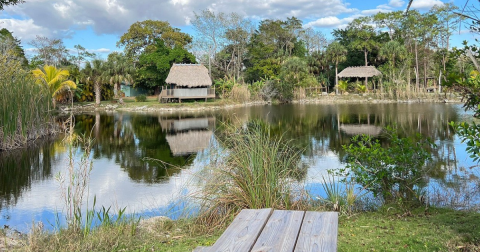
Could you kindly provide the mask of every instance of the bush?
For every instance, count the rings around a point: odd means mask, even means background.
[[[344,145],[343,148],[347,154],[347,163],[346,167],[335,172],[338,176],[352,176],[353,180],[374,194],[374,196],[381,196],[385,203],[404,203],[402,202],[414,203],[422,195],[417,195],[424,185],[423,179],[426,172],[424,168],[425,162],[431,159],[431,155],[428,151],[428,149],[436,146],[428,140],[430,139],[423,139],[420,135],[410,138],[400,138],[395,130],[391,128],[387,128],[387,138],[389,142],[388,146],[382,146],[379,140],[375,140],[370,137],[365,135],[353,137],[351,145]]]
[[[135,101],[138,102],[145,102],[146,100],[146,96],[144,95],[139,95],[135,97]]]

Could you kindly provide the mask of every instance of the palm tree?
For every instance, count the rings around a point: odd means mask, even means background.
[[[346,48],[338,42],[335,41],[330,44],[327,48],[327,56],[329,60],[335,64],[335,80],[336,94],[338,94],[338,64],[345,61],[347,52]]]
[[[391,82],[393,82],[395,77],[395,68],[396,62],[402,60],[406,58],[407,52],[405,46],[401,44],[397,41],[390,41],[384,44],[384,45],[380,50],[379,54],[380,58],[385,59],[390,63],[391,70],[390,73],[390,78]]]
[[[133,64],[127,60],[127,57],[122,53],[114,52],[109,54],[106,67],[107,74],[109,77],[109,81],[111,85],[114,85],[114,89],[117,96],[119,99],[119,101],[122,105],[123,101],[121,97],[118,92],[120,89],[120,84],[123,82],[127,82],[132,83],[133,81],[131,74],[134,70]]]
[[[93,81],[94,83],[95,101],[95,106],[99,106],[100,105],[101,97],[101,89],[102,85],[108,78],[108,76],[106,72],[106,62],[102,60],[98,59],[94,59],[91,63],[87,61],[85,66],[84,71],[87,77],[87,81]]]
[[[56,98],[64,91],[72,89],[76,89],[76,84],[72,81],[68,79],[69,75],[69,71],[64,69],[57,69],[55,66],[45,65],[42,70],[38,68],[31,71],[38,84],[44,85],[48,88],[49,92],[52,97],[52,102],[54,109],[56,106]]]

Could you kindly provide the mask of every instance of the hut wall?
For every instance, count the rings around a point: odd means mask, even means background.
[[[193,88],[189,89],[174,89],[174,97],[206,97],[207,95],[207,88]]]
[[[178,120],[174,121],[174,123],[173,128],[178,131],[180,131],[192,129],[204,129],[208,128],[209,124],[208,122],[208,118],[199,118],[197,119]]]
[[[131,86],[127,85],[121,85],[121,91],[125,93],[125,97],[133,97],[139,95],[143,95],[141,94],[147,95],[149,91],[143,88],[137,87],[135,88]]]

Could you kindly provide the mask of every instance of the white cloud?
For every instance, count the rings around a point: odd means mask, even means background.
[[[444,4],[442,1],[438,0],[414,0],[411,5],[411,8],[414,9],[429,9],[436,5],[438,5],[440,6]]]
[[[279,19],[294,16],[300,19],[317,19],[347,13],[357,12],[358,10],[349,8],[347,3],[342,0],[299,0],[295,1],[289,0],[269,0],[265,1],[251,0],[236,0],[224,1],[202,0],[145,0],[141,1],[121,0],[58,0],[54,1],[48,0],[29,0],[22,4],[14,6],[8,6],[2,15],[14,16],[29,20],[38,29],[42,30],[41,35],[47,35],[45,31],[58,36],[69,34],[68,30],[84,29],[90,25],[97,34],[123,34],[135,22],[150,19],[167,21],[174,26],[188,25],[192,17],[194,11],[198,13],[205,9],[209,9],[215,12],[224,12],[229,13],[234,11],[247,17],[262,19],[268,18]],[[19,33],[14,28],[13,32]],[[39,33],[33,32],[33,36]]]
[[[14,19],[0,19],[0,24],[2,28],[5,28],[13,33],[13,37],[14,36],[23,41],[30,41],[35,39],[36,35],[46,36],[50,37],[54,35],[53,32],[46,28],[35,24],[33,19],[24,20]]]
[[[405,1],[399,0],[390,0],[388,4],[390,6],[395,8],[399,8],[403,6],[405,3]]]
[[[326,17],[318,19],[314,21],[310,22],[305,25],[307,27],[336,27],[342,24],[342,21],[338,18],[334,16],[328,16],[330,17]]]

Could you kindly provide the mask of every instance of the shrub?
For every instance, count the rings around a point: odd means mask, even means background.
[[[135,97],[135,101],[138,102],[145,102],[146,100],[146,96],[144,95],[139,95]]]
[[[386,131],[389,144],[384,147],[377,138],[377,141],[366,135],[352,137],[351,145],[344,145],[343,148],[347,154],[347,164],[345,168],[336,171],[336,174],[342,176],[351,176],[354,181],[373,193],[376,196],[381,196],[385,203],[402,202],[407,202],[414,203],[420,195],[416,195],[416,192],[420,191],[424,184],[423,178],[426,172],[424,166],[431,156],[427,149],[436,146],[428,139],[424,139],[419,135],[409,138],[400,138],[395,130],[388,127]]]

